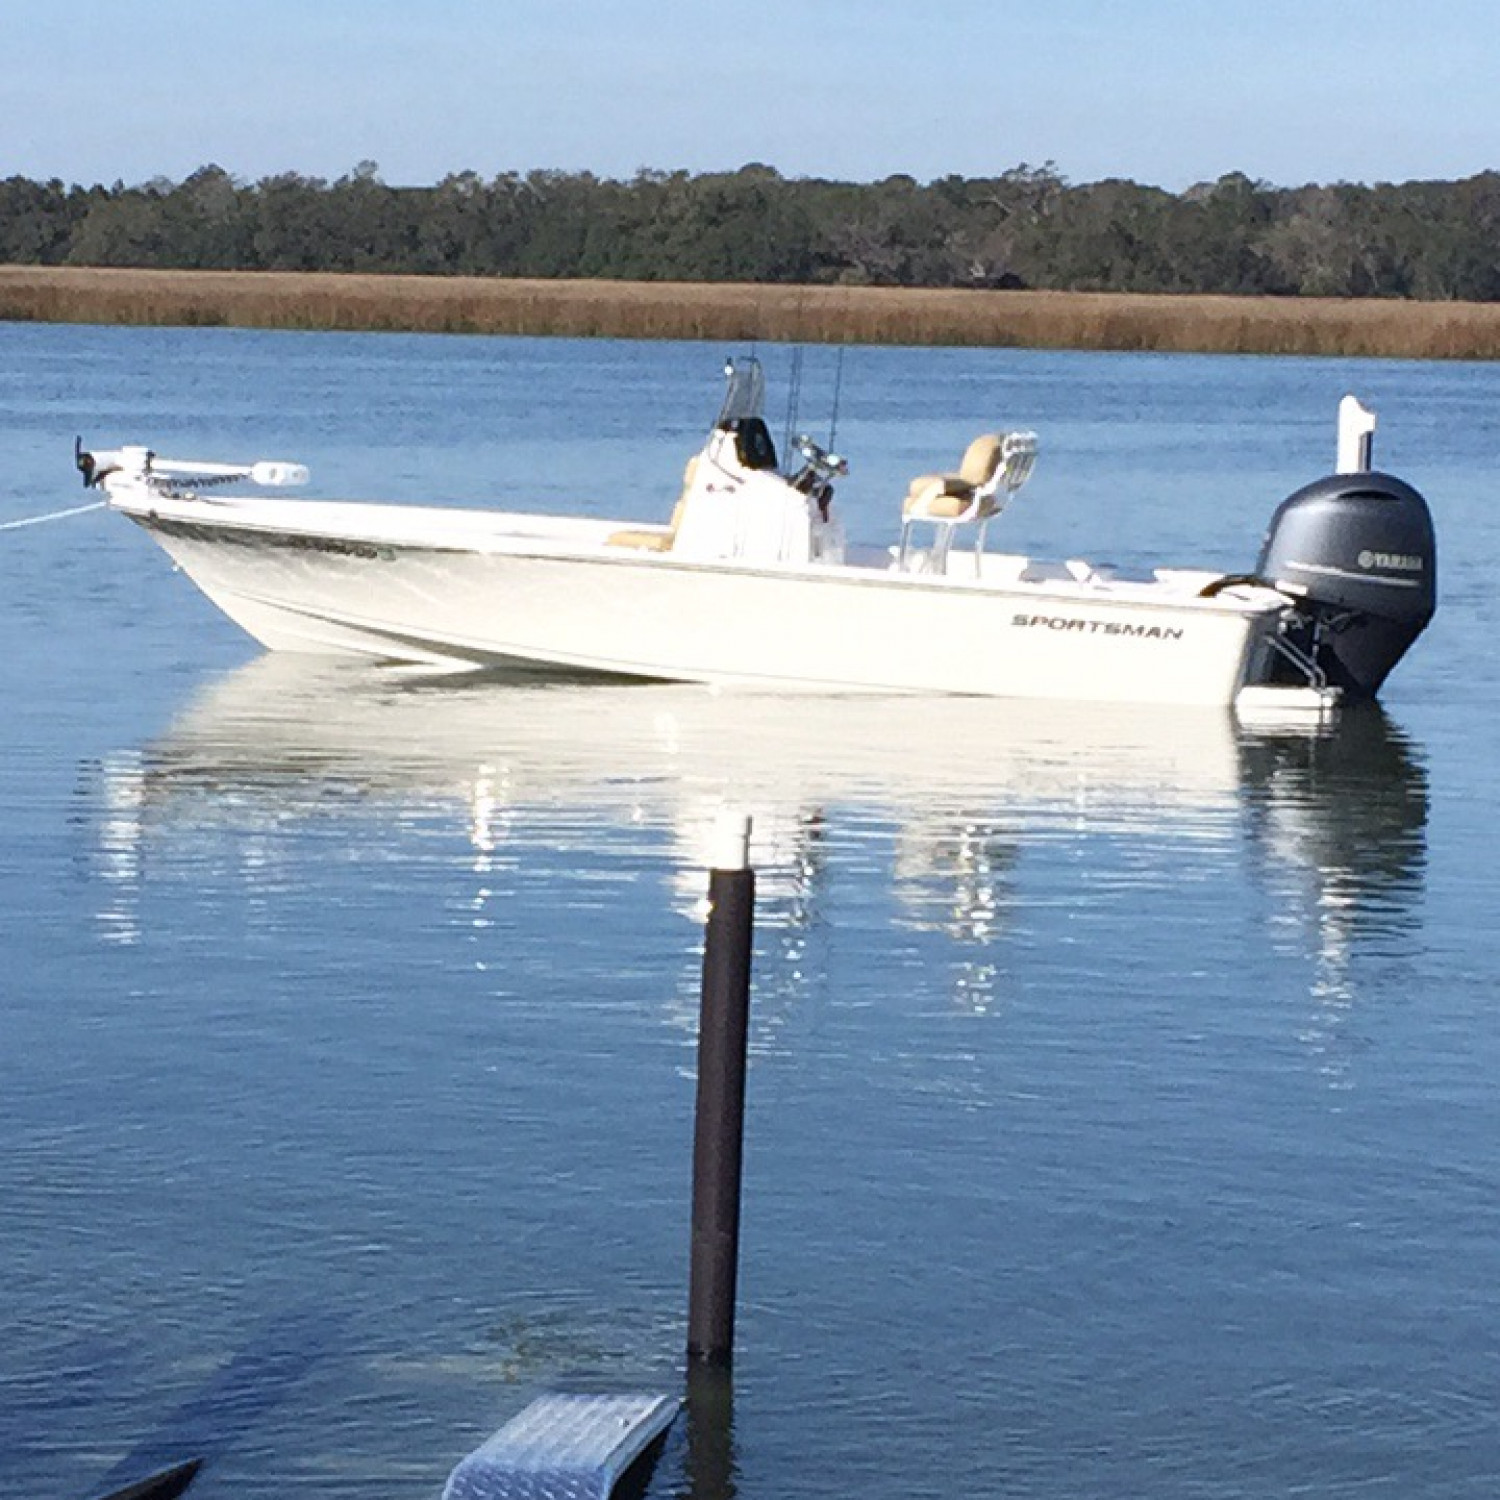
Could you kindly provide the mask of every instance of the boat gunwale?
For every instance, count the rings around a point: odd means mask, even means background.
[[[1131,610],[1172,611],[1255,619],[1282,613],[1291,602],[1266,589],[1264,599],[1237,597],[1225,591],[1209,596],[1175,592],[1164,581],[1002,578],[907,572],[870,565],[816,561],[809,563],[759,563],[730,559],[685,557],[671,552],[609,545],[603,538],[627,522],[523,513],[344,501],[262,501],[257,497],[188,497],[110,495],[109,505],[146,530],[192,539],[192,533],[237,533],[273,545],[297,547],[321,539],[331,544],[325,550],[336,554],[341,544],[377,552],[382,549],[443,556],[463,555],[525,558],[594,566],[659,569],[711,576],[815,581],[864,588],[895,588],[910,592],[1031,601],[1054,599],[1077,605]],[[272,524],[246,515],[248,507],[295,507],[306,503],[378,510],[394,509],[420,516],[512,518],[566,526],[579,523],[602,538],[592,546],[546,534],[499,531],[463,542],[426,541],[351,529],[334,537],[319,529]],[[1213,578],[1212,569],[1183,569]],[[215,514],[193,513],[208,505]],[[1159,591],[1164,597],[1150,598],[1146,591]]]

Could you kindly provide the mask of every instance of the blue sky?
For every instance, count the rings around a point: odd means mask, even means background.
[[[433,183],[452,170],[494,173],[550,166],[627,177],[642,167],[708,171],[762,160],[790,176],[983,175],[1050,160],[1073,183],[1120,176],[1177,190],[1236,170],[1279,184],[1455,178],[1500,165],[1500,8],[1485,0],[1117,0],[774,0],[733,6],[684,0],[253,0],[5,0],[0,22],[0,173],[86,182],[180,177],[211,161],[248,180],[284,170],[334,178],[371,159],[389,183]]]

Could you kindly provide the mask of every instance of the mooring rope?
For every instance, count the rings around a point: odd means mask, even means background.
[[[103,508],[108,502],[99,501],[88,504],[58,511],[6,522],[0,522],[0,531],[12,530],[53,521]]]

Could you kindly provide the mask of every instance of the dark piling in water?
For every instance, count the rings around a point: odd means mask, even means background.
[[[749,819],[741,816],[721,821],[719,844],[709,878],[709,912],[705,940],[699,1035],[694,1151],[688,1345],[689,1363],[726,1366],[732,1362],[739,1244],[744,1113],[755,880],[748,858]]]

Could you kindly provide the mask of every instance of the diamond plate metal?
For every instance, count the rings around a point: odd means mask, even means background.
[[[643,1394],[605,1395],[548,1394],[537,1399],[455,1467],[444,1489],[443,1500],[605,1500],[626,1470],[671,1423],[681,1404],[676,1397]]]

